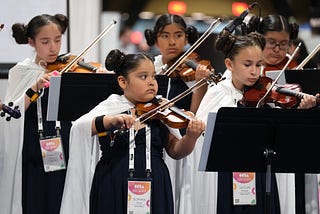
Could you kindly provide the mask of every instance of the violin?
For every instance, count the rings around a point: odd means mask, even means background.
[[[3,111],[0,114],[1,117],[4,117],[7,113],[9,116],[5,118],[7,119],[5,120],[10,121],[12,117],[16,119],[20,118],[21,117],[21,113],[19,109],[18,110],[19,106],[14,106],[13,108],[13,104],[11,101],[8,105],[8,106],[4,104],[3,105],[1,101],[0,102],[0,111]]]
[[[59,71],[63,70],[70,62],[76,58],[76,56],[69,53],[65,54],[59,55],[56,61],[52,63],[47,64],[46,68],[50,71],[55,71],[53,70]],[[87,63],[82,60],[80,60],[68,70],[70,71],[68,72],[87,73],[95,73],[97,70],[101,65],[101,64],[95,62],[91,62]]]
[[[293,58],[297,52],[301,45],[301,41],[296,48],[293,52],[293,53],[286,62],[279,74],[275,79],[274,82],[271,78],[267,77],[260,77],[258,81],[253,86],[248,89],[246,89],[244,93],[243,98],[239,103],[245,106],[251,106],[255,105],[256,108],[260,107],[267,102],[272,102],[279,106],[286,108],[290,108],[297,104],[298,103],[297,98],[293,96],[293,100],[287,99],[289,98],[285,96],[283,100],[282,98],[273,94],[273,92],[277,82],[280,77],[284,72],[284,71],[292,61]],[[296,86],[294,87],[302,89],[301,88],[300,86]]]
[[[170,105],[166,108],[165,104],[169,101],[163,98],[155,98],[152,102],[146,103],[138,103],[135,108],[137,117],[140,117],[140,121],[141,123],[149,119],[157,119],[172,128],[176,128],[180,129],[185,128],[187,127],[189,122],[194,116],[194,114],[190,111],[186,111],[169,104]],[[156,111],[153,110],[156,109]]]
[[[191,67],[190,64],[186,63],[187,62],[191,60],[195,63],[207,66],[207,67],[209,70],[213,70],[213,68],[209,60],[201,60],[200,56],[195,52],[192,52],[187,58],[187,59],[180,64],[174,71],[169,74],[169,77],[172,78],[179,77],[184,81],[186,82],[195,80],[196,67]],[[170,66],[174,63],[169,63],[166,65]],[[171,60],[174,61],[176,60]],[[165,69],[164,67],[163,70]]]
[[[292,91],[301,92],[301,88],[300,85],[296,84],[287,84],[280,86],[276,86],[276,85],[272,88],[266,96],[264,102],[267,103],[273,103],[277,106],[281,107],[282,108],[292,108],[298,105],[299,103],[299,97],[291,95],[287,93],[281,93],[283,92],[277,89],[280,88],[287,88],[287,89]],[[260,77],[260,78],[253,86],[248,89],[246,89],[243,95],[243,99],[240,102],[242,105],[252,107],[256,106],[261,98],[265,96],[272,84],[273,80],[271,78],[267,77]]]
[[[60,66],[60,68],[63,67],[59,72],[61,74],[68,71],[73,70],[72,68],[78,64],[80,60],[81,57],[88,51],[100,40],[101,40],[104,35],[106,35],[117,22],[114,20],[95,38],[79,55],[78,55],[74,57],[67,63],[63,63],[65,64],[64,66]],[[59,66],[56,65],[52,65],[51,67],[47,65],[47,69],[50,71],[57,70],[59,69]],[[59,63],[57,64],[59,65]]]
[[[194,115],[193,113],[188,111],[182,110],[174,106],[174,103],[185,97],[191,93],[195,90],[200,88],[206,84],[211,84],[211,81],[217,83],[223,79],[221,75],[210,74],[210,79],[203,78],[194,84],[189,88],[180,94],[170,100],[162,99],[156,97],[152,102],[139,104],[136,105],[136,113],[138,117],[136,120],[138,127],[142,127],[139,125],[150,119],[158,119],[169,126],[173,128],[177,128],[179,129],[187,127],[189,122]],[[114,134],[119,133],[120,134],[128,130],[122,129],[114,130]]]

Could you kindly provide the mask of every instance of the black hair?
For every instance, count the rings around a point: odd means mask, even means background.
[[[296,39],[298,35],[299,29],[299,25],[295,23],[289,23],[289,22],[284,16],[280,15],[277,15],[271,14],[262,18],[260,17],[252,16],[247,25],[247,33],[251,32],[256,31],[264,35],[266,35],[267,32],[272,31],[277,31],[279,32],[284,31],[288,33],[290,38],[290,40]]]
[[[247,35],[241,36],[236,36],[232,34],[226,30],[223,30],[219,35],[216,41],[215,46],[217,50],[221,51],[225,54],[225,58],[229,58],[233,60],[235,55],[237,55],[240,51],[242,49],[246,47],[254,46],[258,46],[261,50],[263,50],[265,46],[265,38],[261,34],[256,32],[252,32]]]
[[[154,45],[157,38],[158,33],[161,33],[165,26],[166,26],[170,24],[175,24],[173,23],[180,25],[186,34],[187,35],[188,43],[192,45],[196,42],[199,36],[197,29],[193,26],[191,26],[187,27],[186,23],[182,17],[178,15],[170,14],[164,14],[158,18],[156,22],[153,30],[151,29],[146,29],[144,33],[145,35],[146,41],[149,46],[153,46]]]
[[[110,51],[105,60],[105,67],[110,71],[114,71],[117,77],[120,76],[124,76],[126,79],[130,72],[138,66],[142,59],[143,60],[150,60],[153,64],[153,58],[148,55],[149,54],[142,53],[130,54],[126,54],[118,49],[114,49]]]
[[[68,27],[69,21],[67,17],[61,14],[51,15],[45,14],[44,14],[33,17],[27,25],[25,25],[21,23],[16,23],[12,25],[12,35],[17,43],[20,44],[27,44],[28,42],[28,38],[31,38],[33,41],[40,30],[40,28],[48,24],[53,23],[59,26],[60,30],[62,34],[66,31],[67,27]]]

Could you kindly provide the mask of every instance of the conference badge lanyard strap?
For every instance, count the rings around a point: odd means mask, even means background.
[[[41,102],[41,98],[40,96],[37,100],[37,106],[38,126],[38,130],[40,137],[39,141],[40,143],[41,152],[43,161],[44,169],[45,172],[50,172],[55,171],[62,170],[66,169],[66,164],[65,159],[60,132],[61,128],[60,121],[56,121],[56,127],[55,125],[56,132],[56,136],[44,136],[43,133],[43,122],[42,113]]]
[[[134,170],[135,143],[135,132],[134,128],[130,128],[129,133],[129,168],[128,189],[128,199],[127,212],[128,214],[135,213],[151,213],[151,186],[152,180],[150,175],[151,173],[151,130],[148,124],[145,128],[146,138],[146,178],[133,178]]]

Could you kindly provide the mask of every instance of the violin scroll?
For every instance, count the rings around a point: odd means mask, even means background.
[[[3,111],[0,114],[1,117],[4,117],[7,113],[9,116],[5,118],[7,119],[5,120],[10,121],[12,117],[16,119],[20,118],[21,117],[21,113],[19,109],[19,106],[14,106],[13,108],[13,102],[8,103],[8,106],[4,104],[1,103],[1,100],[0,102],[0,111]]]

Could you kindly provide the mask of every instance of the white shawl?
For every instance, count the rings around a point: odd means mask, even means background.
[[[92,136],[92,120],[96,117],[102,115],[113,115],[121,113],[128,110],[134,106],[123,96],[113,94],[106,100],[102,102],[92,110],[75,121],[71,129],[69,147],[69,160],[68,164],[64,190],[60,213],[65,214],[75,213],[80,214],[89,214],[89,201],[91,185],[96,165],[99,159],[99,144],[96,136]]]
[[[22,206],[21,202],[22,192],[22,152],[24,129],[24,93],[31,85],[35,84],[36,80],[44,71],[44,69],[29,59],[25,59],[24,61],[19,63],[9,70],[8,89],[7,87],[4,103],[12,102],[19,107],[22,116],[18,119],[12,119],[8,122],[4,120],[0,120],[3,133],[0,133],[0,205],[2,213],[13,214],[18,214],[22,213]]]

